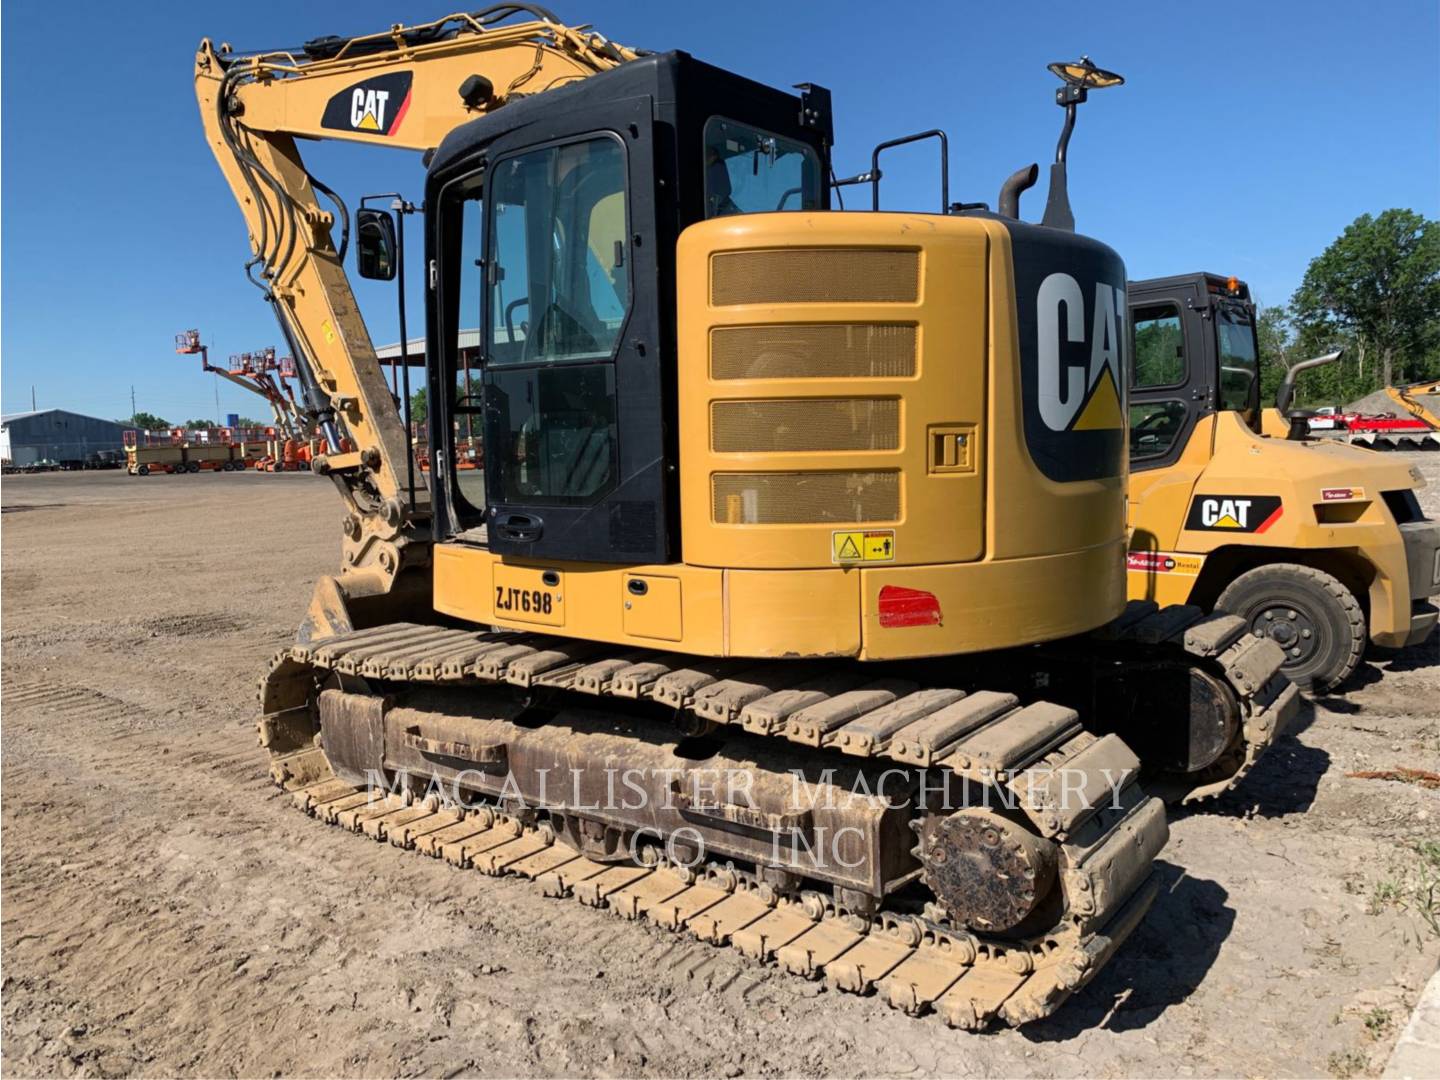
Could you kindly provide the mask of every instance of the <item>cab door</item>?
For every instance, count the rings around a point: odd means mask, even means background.
[[[1130,294],[1130,314],[1134,343],[1129,381],[1129,457],[1132,474],[1173,464],[1179,458],[1195,429],[1198,419],[1214,409],[1214,365],[1210,336],[1204,332],[1210,316],[1207,294],[1198,282],[1177,282],[1152,291]]]
[[[496,553],[550,560],[641,563],[668,562],[672,550],[664,446],[666,388],[661,344],[650,99],[637,97],[593,109],[574,110],[543,125],[530,124],[496,140],[487,151],[484,311],[481,337],[488,545]]]

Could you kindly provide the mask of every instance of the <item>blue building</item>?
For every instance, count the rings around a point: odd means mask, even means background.
[[[113,421],[86,416],[59,409],[10,414],[0,417],[0,457],[17,468],[48,460],[78,466],[100,451],[121,451],[124,426]]]

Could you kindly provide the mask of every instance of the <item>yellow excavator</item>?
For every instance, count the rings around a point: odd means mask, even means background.
[[[830,94],[818,85],[780,92],[677,52],[644,54],[521,4],[247,56],[202,41],[194,73],[203,127],[250,230],[249,278],[273,309],[300,369],[306,409],[338,452],[314,462],[344,499],[341,571],[320,581],[295,644],[277,655],[262,683],[260,733],[275,779],[306,812],[345,828],[737,949],[754,958],[968,1028],[1044,1017],[1101,968],[1155,897],[1152,863],[1168,835],[1161,798],[1202,799],[1233,787],[1280,732],[1296,704],[1279,649],[1232,616],[1125,601],[1125,270],[1114,251],[1075,232],[1066,190],[1067,151],[1080,103],[1120,79],[1086,60],[1052,65],[1065,118],[1041,225],[1019,220],[1019,197],[1039,173],[1031,164],[1003,184],[997,212],[948,200],[945,135],[936,130],[881,143],[859,176],[835,177]],[[432,467],[423,485],[344,270],[353,225],[343,199],[305,169],[297,141],[331,138],[424,153],[426,358]],[[883,152],[921,139],[939,143],[943,198],[932,213],[880,212]],[[359,273],[388,281],[403,258],[392,213],[362,206],[353,223]],[[484,429],[484,471],[456,467],[456,421],[470,417]],[[845,190],[869,187],[871,212],[839,212]],[[458,355],[479,343],[478,376]]]
[[[1440,431],[1440,417],[1424,402],[1418,399],[1423,397],[1440,395],[1440,380],[1429,380],[1403,386],[1387,386],[1384,391],[1394,402],[1416,419],[1427,425],[1434,431]]]

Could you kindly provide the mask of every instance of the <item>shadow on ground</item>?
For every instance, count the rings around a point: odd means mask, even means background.
[[[1277,818],[1306,812],[1314,802],[1320,780],[1329,769],[1332,759],[1326,750],[1301,743],[1292,732],[1287,732],[1269,749],[1237,788],[1213,800],[1188,808],[1171,808],[1171,821],[1197,813],[1212,816]],[[1300,707],[1306,723],[1297,725],[1300,731],[1307,725],[1315,706],[1305,700]]]
[[[1161,888],[1151,909],[1134,932],[1092,982],[1070,999],[1054,1017],[1022,1028],[1021,1033],[1034,1042],[1061,1042],[1100,1028],[1118,1032],[1145,1028],[1161,1017],[1167,1009],[1186,1000],[1203,981],[1235,923],[1235,911],[1227,905],[1228,892],[1216,882],[1191,876],[1183,867],[1160,860],[1155,865]]]

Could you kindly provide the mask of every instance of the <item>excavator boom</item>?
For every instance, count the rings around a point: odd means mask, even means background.
[[[565,26],[541,8],[513,4],[364,36],[314,39],[303,47],[238,56],[204,39],[195,58],[195,86],[206,137],[245,216],[252,253],[245,272],[270,303],[298,365],[305,409],[334,448],[347,436],[354,449],[317,460],[317,470],[334,477],[350,511],[346,524],[346,570],[377,575],[373,590],[383,592],[406,561],[424,557],[428,494],[407,484],[409,441],[342,264],[350,232],[349,211],[339,196],[307,171],[296,139],[333,139],[419,151],[433,150],[450,130],[522,96],[533,95],[615,67],[639,55],[582,26]],[[333,233],[338,215],[341,226],[338,246]]]
[[[1440,380],[1428,381],[1401,387],[1387,386],[1384,391],[1394,401],[1414,417],[1430,426],[1432,430],[1440,431],[1440,416],[1430,409],[1419,397],[1440,394]]]

